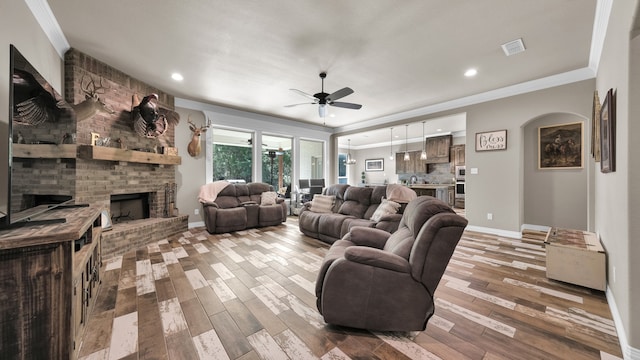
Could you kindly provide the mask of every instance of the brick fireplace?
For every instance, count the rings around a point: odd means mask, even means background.
[[[167,211],[166,204],[176,199],[165,199],[167,186],[175,183],[175,167],[180,161],[165,161],[166,155],[156,154],[158,148],[170,146],[174,143],[174,129],[170,126],[165,134],[157,138],[140,137],[133,129],[131,110],[133,96],[143,97],[152,93],[158,94],[158,105],[169,110],[174,110],[173,96],[152,87],[72,48],[65,55],[65,87],[64,96],[67,103],[78,104],[85,100],[82,82],[91,79],[102,87],[98,96],[116,112],[112,114],[101,112],[85,120],[63,119],[59,122],[40,126],[19,129],[27,144],[50,144],[52,155],[45,157],[14,155],[12,175],[13,183],[12,204],[25,204],[37,197],[73,197],[77,203],[99,204],[112,213],[111,198],[121,199],[133,194],[144,194],[145,218],[135,218],[120,225],[114,221],[112,230],[103,233],[103,251],[106,257],[122,254],[131,248],[187,230],[187,215],[167,217],[177,211]],[[119,156],[96,156],[91,145],[92,133],[98,133],[101,139],[110,138],[108,148],[118,148]]]

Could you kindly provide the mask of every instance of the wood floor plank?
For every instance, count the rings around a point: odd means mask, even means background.
[[[229,314],[234,320],[241,332],[247,336],[255,333],[263,329],[263,327],[261,323],[245,305],[243,302],[238,299],[234,299],[223,303]]]
[[[188,328],[192,336],[196,336],[213,329],[213,327],[207,315],[198,298],[197,297],[180,303]]]
[[[250,344],[229,313],[225,311],[210,316],[210,320],[213,325],[216,332],[229,357],[233,359],[237,358],[253,350]]]
[[[545,243],[535,240],[515,239],[476,232],[466,231],[436,291],[435,315],[430,320],[425,331],[402,333],[376,333],[326,324],[316,308],[315,278],[330,245],[299,233],[297,217],[292,217],[283,225],[215,235],[208,234],[204,228],[195,228],[104,261],[105,272],[94,310],[90,317],[80,349],[82,360],[105,359],[109,357],[128,359],[187,359],[198,358],[251,360],[273,358],[278,355],[283,358],[358,359],[568,359],[620,359],[622,354],[605,293],[545,278]]]

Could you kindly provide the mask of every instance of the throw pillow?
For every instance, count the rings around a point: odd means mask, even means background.
[[[331,212],[335,199],[335,195],[324,195],[316,194],[313,198],[311,205],[310,210],[317,213],[327,213]]]
[[[381,203],[371,217],[371,220],[378,222],[381,218],[385,215],[395,214],[401,206],[401,204],[387,199],[383,199]]]
[[[261,205],[273,205],[276,203],[277,193],[273,191],[269,191],[267,192],[263,192],[261,195]]]

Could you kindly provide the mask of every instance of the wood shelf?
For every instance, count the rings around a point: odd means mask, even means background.
[[[168,155],[139,151],[107,147],[84,145],[78,145],[78,158],[87,159],[113,161],[120,161],[155,164],[176,165],[181,164],[181,157],[179,156]]]
[[[77,144],[22,144],[14,143],[12,146],[12,151],[13,157],[20,158],[76,158],[77,152]]]
[[[181,156],[159,154],[147,152],[89,145],[63,144],[59,145],[53,144],[13,144],[12,146],[13,157],[20,158],[46,158],[55,159],[68,158],[73,159],[77,158],[89,160],[120,161],[154,164],[173,165],[177,165],[181,164]]]

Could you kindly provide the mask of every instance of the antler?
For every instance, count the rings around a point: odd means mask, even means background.
[[[92,97],[96,95],[97,94],[103,94],[105,89],[110,89],[110,87],[106,87],[104,86],[102,81],[102,77],[100,77],[100,86],[96,86],[93,77],[89,76],[90,80],[87,84],[86,87],[83,86],[84,82],[85,75],[83,74],[81,81],[81,88],[84,93],[88,96]]]

